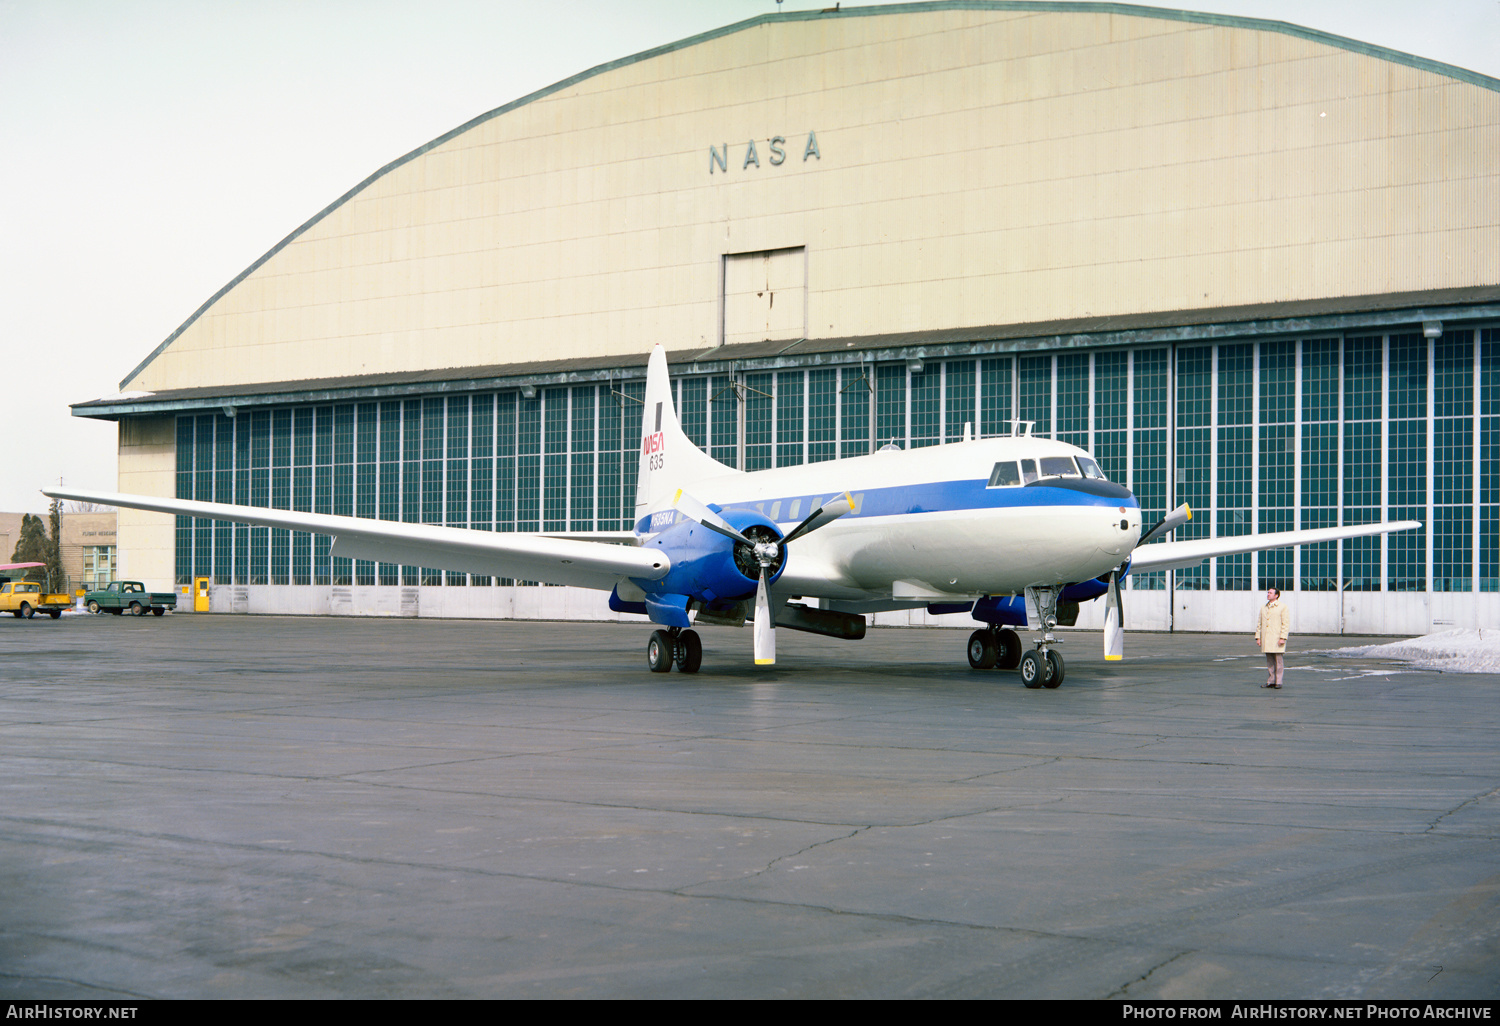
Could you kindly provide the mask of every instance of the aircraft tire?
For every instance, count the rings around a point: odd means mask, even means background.
[[[1020,662],[1022,653],[1022,645],[1019,635],[1013,630],[1008,628],[1000,631],[996,634],[997,659],[995,664],[1002,670],[1013,670],[1017,668]]]
[[[1025,652],[1019,662],[1019,672],[1023,685],[1029,689],[1036,689],[1042,687],[1046,667],[1043,658],[1037,650]]]
[[[972,633],[968,641],[967,652],[969,664],[973,669],[992,669],[996,664],[996,646],[993,631],[982,629]]]
[[[663,673],[669,672],[672,666],[674,645],[671,638],[663,631],[654,631],[648,641],[647,652],[648,666],[652,672]]]
[[[679,671],[686,673],[697,673],[701,666],[703,649],[700,637],[695,631],[687,630],[678,636],[676,648],[676,661]]]
[[[1043,683],[1044,688],[1057,689],[1064,680],[1064,662],[1061,654],[1049,649],[1046,654],[1049,671]]]

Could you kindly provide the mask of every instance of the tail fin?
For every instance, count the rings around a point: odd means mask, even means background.
[[[637,520],[646,514],[669,504],[678,489],[691,491],[694,484],[703,479],[735,473],[734,469],[714,460],[695,446],[682,431],[675,409],[664,348],[658,343],[649,358],[642,424],[642,443],[636,492],[635,516]]]

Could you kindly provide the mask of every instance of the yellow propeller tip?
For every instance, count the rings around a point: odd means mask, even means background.
[[[1120,655],[1106,655],[1106,661],[1120,661],[1123,657]]]

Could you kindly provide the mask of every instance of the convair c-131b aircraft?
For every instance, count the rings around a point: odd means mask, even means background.
[[[1127,488],[1109,481],[1083,449],[1025,433],[755,472],[738,472],[697,449],[682,431],[674,408],[665,353],[658,344],[648,362],[634,530],[617,534],[503,533],[186,500],[49,488],[48,496],[330,535],[337,556],[608,590],[611,609],[645,614],[658,626],[646,646],[650,670],[697,672],[704,652],[695,625],[753,625],[755,663],[774,664],[776,625],[850,640],[864,637],[867,612],[925,606],[934,613],[969,611],[983,626],[968,639],[968,659],[974,668],[1017,668],[1026,687],[1057,687],[1065,670],[1053,629],[1087,599],[1106,598],[1105,658],[1123,656],[1123,597],[1118,583],[1127,573],[1196,565],[1206,558],[1416,528],[1416,521],[1148,544],[1191,518],[1185,505],[1143,533],[1139,503]],[[1028,651],[1013,628],[1029,626],[1040,633]]]

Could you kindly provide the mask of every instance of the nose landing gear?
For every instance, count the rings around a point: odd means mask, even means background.
[[[1052,634],[1058,622],[1058,602],[1061,586],[1025,588],[1026,609],[1028,622],[1041,625],[1042,637],[1034,643],[1034,650],[1024,653],[1021,639],[1015,631],[992,623],[974,632],[969,638],[967,652],[970,666],[975,669],[1018,669],[1023,683],[1028,688],[1056,688],[1063,682],[1064,664],[1061,654],[1053,648],[1063,642]]]

